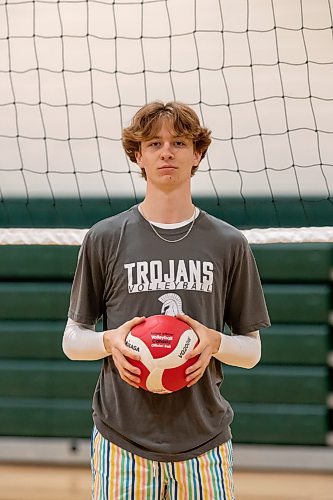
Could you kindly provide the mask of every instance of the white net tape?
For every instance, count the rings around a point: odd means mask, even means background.
[[[24,228],[0,228],[0,245],[81,245],[81,244],[88,229],[56,228],[42,228],[38,229]],[[296,243],[333,242],[333,227],[305,227],[301,228],[280,228],[258,229],[244,230],[243,233],[248,240],[250,244]]]

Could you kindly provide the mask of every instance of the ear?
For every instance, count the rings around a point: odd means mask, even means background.
[[[138,165],[141,166],[142,160],[142,155],[140,151],[136,151],[135,154],[135,158]]]
[[[199,164],[201,159],[202,153],[199,151],[194,151],[193,160],[193,166],[197,167]]]

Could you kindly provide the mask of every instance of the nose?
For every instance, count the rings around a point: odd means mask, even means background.
[[[160,155],[161,159],[170,159],[174,157],[174,155],[172,151],[171,144],[167,142],[166,141],[163,145],[162,149],[161,147]]]

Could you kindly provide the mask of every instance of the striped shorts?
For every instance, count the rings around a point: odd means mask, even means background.
[[[232,447],[231,440],[193,459],[175,462],[158,462],[140,457],[117,446],[103,438],[94,426],[91,444],[92,494],[92,500],[211,500],[234,500],[232,470]]]

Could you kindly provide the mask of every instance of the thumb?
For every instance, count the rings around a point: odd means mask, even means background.
[[[128,330],[129,331],[136,326],[141,323],[145,321],[145,316],[141,316],[143,317],[135,317],[130,320],[129,320],[124,324]]]
[[[202,344],[199,339],[199,341],[198,343],[193,349],[193,350],[185,355],[185,359],[188,360],[198,356],[203,352],[204,348]]]
[[[196,320],[189,316],[185,314],[177,314],[177,318],[185,322],[186,323],[195,331],[197,327],[199,324]]]

